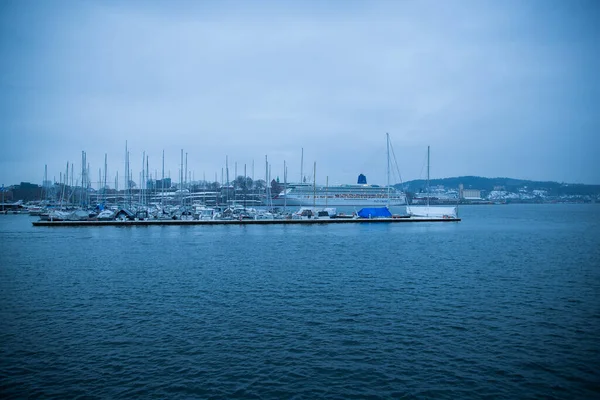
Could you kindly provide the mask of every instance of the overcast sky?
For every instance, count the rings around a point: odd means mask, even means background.
[[[232,180],[236,161],[239,176],[246,163],[248,175],[264,179],[265,154],[272,165],[272,176],[283,180],[283,162],[287,161],[289,181],[299,181],[302,147],[305,175],[312,175],[314,161],[318,183],[355,183],[359,172],[367,175],[369,183],[386,183],[386,135],[389,131],[402,180],[425,178],[427,145],[431,145],[431,178],[472,175],[600,184],[600,1],[483,1],[117,1],[85,0],[69,2],[53,1],[0,1],[0,183],[8,185],[24,181],[41,183],[47,163],[49,178],[58,180],[68,161],[80,172],[82,150],[86,151],[94,183],[108,153],[108,180],[112,187],[116,171],[123,178],[126,139],[130,150],[134,180],[139,182],[143,150],[149,155],[150,170],[161,176],[161,157],[164,148],[166,170],[175,180],[178,176],[181,149],[188,153],[188,168],[197,179],[219,180],[228,155]]]

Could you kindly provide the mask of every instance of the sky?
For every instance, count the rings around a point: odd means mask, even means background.
[[[391,183],[426,178],[427,146],[431,146],[430,178],[471,175],[600,184],[600,3],[594,0],[356,1],[137,1],[95,0],[13,1],[0,1],[0,184],[10,185],[24,181],[42,184],[46,164],[49,179],[58,181],[70,162],[75,166],[74,180],[81,179],[81,152],[85,150],[94,188],[107,154],[107,182],[113,188],[116,174],[123,183],[126,140],[134,179],[138,184],[145,151],[152,175],[161,178],[163,149],[165,154],[165,175],[178,181],[182,148],[188,159],[188,170],[194,180],[220,180],[228,159],[230,179],[244,172],[255,179],[265,179],[265,155],[270,163],[271,177],[282,180],[285,161],[289,183],[300,180],[302,174],[323,184],[354,183],[361,172],[371,184],[387,183],[386,132],[393,147]]]

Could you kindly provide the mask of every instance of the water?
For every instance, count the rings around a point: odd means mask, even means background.
[[[461,208],[461,223],[291,226],[210,226],[33,228],[30,216],[0,216],[0,396],[4,398],[40,397],[145,398],[468,398],[497,397],[592,398],[600,395],[600,205],[504,205]]]

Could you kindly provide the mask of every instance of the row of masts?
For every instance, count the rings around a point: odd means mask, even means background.
[[[86,152],[82,150],[81,161],[81,172],[76,177],[74,163],[67,162],[65,171],[59,173],[59,180],[54,179],[54,183],[59,184],[61,191],[59,198],[60,205],[66,204],[73,205],[77,204],[84,207],[90,204],[89,192],[93,185]],[[130,206],[134,203],[147,206],[151,197],[151,192],[147,190],[148,183],[152,181],[153,176],[149,167],[149,157],[144,150],[142,157],[142,168],[139,174],[140,190],[134,191],[133,173],[131,155],[126,140],[125,147],[125,159],[123,188],[125,205]],[[180,194],[189,189],[193,179],[193,172],[188,170],[188,153],[181,149],[180,164],[178,182],[176,189]],[[102,194],[102,202],[106,201],[108,186],[108,154],[104,154],[104,168],[98,168],[98,193]],[[160,191],[161,206],[164,206],[165,190],[171,190],[173,186],[165,187],[165,153],[163,149],[162,154],[162,164],[160,185],[158,183],[158,173],[154,172],[154,183],[155,189],[160,186]],[[272,196],[270,184],[272,178],[271,171],[271,165],[265,155],[265,187],[267,202]],[[221,178],[220,187],[231,188],[231,182],[229,168],[229,156],[225,158],[225,167],[221,169]],[[48,180],[48,166],[45,164],[43,189],[48,196],[50,182]],[[115,172],[114,191],[119,193],[119,171]],[[284,186],[287,186],[287,167],[284,160]],[[246,163],[244,164],[244,179],[248,179]],[[206,174],[203,173],[203,182],[205,190],[207,185]],[[252,161],[252,182],[254,182],[254,161]],[[76,203],[72,197],[76,195],[80,196]],[[219,183],[216,171],[214,183]],[[185,196],[181,195],[183,205],[185,205]],[[236,161],[235,166],[235,175],[238,179]],[[227,197],[230,191],[225,191]],[[96,200],[101,198],[96,194]]]
[[[134,195],[133,171],[131,167],[130,151],[126,140],[125,145],[125,172],[123,188],[125,205],[130,206],[134,203],[148,205],[152,196],[147,186],[153,177],[149,167],[149,157],[144,150],[142,157],[142,168],[139,174],[140,188]],[[71,193],[65,193],[68,185],[72,188],[79,187],[79,204],[84,207],[90,203],[89,190],[92,186],[90,170],[86,152],[82,151],[80,177],[75,178],[74,165],[67,162],[64,178],[61,171],[59,182],[62,188],[60,199],[61,205],[63,201],[73,204],[74,189],[71,189]],[[190,188],[190,184],[194,182],[192,171],[188,171],[188,153],[181,149],[177,190],[181,195],[182,205],[186,205],[183,192]],[[108,156],[105,152],[104,159],[104,168],[98,170],[98,193],[102,194],[102,201],[106,202],[108,183]],[[265,155],[265,194],[267,206],[271,206],[271,165]],[[387,159],[387,196],[389,201],[391,188],[390,181],[391,162],[390,157],[390,135],[386,133]],[[163,149],[162,154],[162,165],[160,185],[160,198],[161,206],[164,206],[165,190],[173,187],[165,188],[165,154]],[[221,188],[224,184],[229,190],[231,183],[229,169],[229,157],[225,156],[225,167],[221,169]],[[301,182],[305,183],[307,178],[304,174],[304,151],[302,147],[301,153],[300,174]],[[284,159],[283,172],[284,190],[287,191],[288,179],[287,163]],[[313,189],[316,193],[316,162],[314,162],[312,178]],[[114,190],[119,193],[119,171],[116,171],[114,182]],[[154,178],[154,190],[156,194],[158,187],[158,174],[155,169]],[[427,190],[429,193],[429,148],[428,146],[427,179]],[[48,182],[47,164],[44,171],[44,188]],[[244,164],[244,179],[248,179],[246,164]],[[252,180],[254,183],[254,161],[252,161]],[[205,189],[207,184],[205,172],[203,175],[203,181]],[[234,168],[237,180],[237,161]],[[329,180],[327,175],[326,191],[329,185]],[[215,183],[219,183],[215,172]],[[228,189],[225,196],[229,195]],[[169,180],[171,175],[169,171]]]

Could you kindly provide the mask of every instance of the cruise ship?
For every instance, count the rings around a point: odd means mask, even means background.
[[[296,183],[292,184],[288,184],[286,188],[272,199],[273,206],[307,206],[330,207],[360,207],[383,206],[401,206],[406,204],[406,197],[404,193],[395,189],[396,188],[374,185],[369,185],[365,183],[328,186],[316,185],[309,183]]]

